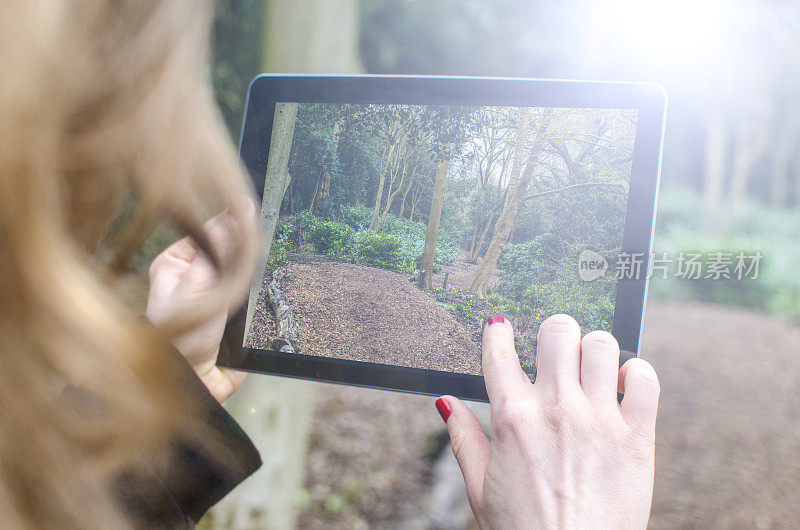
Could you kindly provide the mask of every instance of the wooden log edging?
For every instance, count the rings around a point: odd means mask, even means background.
[[[296,320],[287,299],[284,294],[281,288],[281,281],[285,274],[284,269],[276,269],[272,274],[271,281],[268,287],[267,294],[269,307],[273,314],[276,326],[277,336],[272,342],[271,349],[286,353],[301,353],[299,346],[299,338]]]

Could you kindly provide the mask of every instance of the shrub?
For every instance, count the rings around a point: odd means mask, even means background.
[[[449,265],[455,262],[459,256],[459,249],[456,237],[448,231],[441,229],[438,237],[435,261],[434,272],[438,272],[439,268],[436,266]]]
[[[515,316],[520,313],[520,309],[514,301],[495,294],[491,294],[487,296],[487,302],[493,307],[494,311],[511,316]]]
[[[379,233],[393,236],[400,244],[399,250],[400,256],[395,265],[391,269],[411,273],[418,268],[423,253],[427,226],[425,223],[398,217],[390,212],[379,229]],[[372,217],[373,209],[359,204],[341,206],[339,212],[339,218],[341,222],[360,232],[366,231]],[[458,258],[458,246],[455,238],[449,231],[441,229],[439,235],[434,263],[434,272],[439,272],[442,266],[451,264]]]
[[[427,225],[422,222],[400,218],[390,213],[377,233],[368,229],[373,213],[372,209],[360,204],[341,205],[338,210],[338,221],[317,219],[309,212],[298,213],[287,221],[287,227],[293,231],[300,230],[304,231],[307,240],[313,244],[316,251],[335,258],[357,261],[400,272],[412,274],[417,270],[423,253]],[[457,259],[459,251],[456,239],[451,233],[445,230],[440,230],[434,262],[434,272],[438,273],[443,265],[450,265]]]
[[[581,281],[573,275],[565,274],[559,274],[552,282],[533,285],[526,290],[522,297],[524,304],[532,308],[532,325],[537,326],[548,316],[558,313],[565,313],[574,317],[582,327],[590,329],[602,329],[610,331],[612,326],[614,311],[615,288],[616,282],[614,278],[600,279],[590,283]]]
[[[313,213],[305,209],[304,211],[297,213],[290,217],[287,223],[287,226],[294,230],[296,229],[303,230],[312,224],[316,219]]]
[[[331,221],[325,221],[315,220],[308,226],[307,233],[307,238],[314,246],[316,251],[332,257],[340,258],[349,256],[353,250],[353,237],[355,233],[353,229],[348,225]]]
[[[412,221],[389,214],[380,231],[396,236],[401,242],[401,250],[404,261],[412,262],[418,269],[424,249],[427,225],[419,221]],[[438,273],[442,266],[452,264],[458,257],[459,251],[456,239],[450,232],[444,229],[440,229],[436,250],[433,269],[434,273]]]
[[[302,211],[281,222],[276,229],[274,240],[283,240],[287,250],[302,243],[302,239],[299,236],[304,233],[307,229],[316,219],[314,215],[308,211]]]
[[[270,274],[278,268],[286,266],[289,262],[288,256],[287,252],[291,246],[290,236],[292,231],[285,226],[287,225],[282,225],[276,230],[265,266],[266,273]]]
[[[366,230],[357,233],[355,239],[355,253],[360,261],[375,265],[384,268],[392,270],[404,270],[403,257],[401,251],[402,243],[398,238],[390,234],[384,233],[377,233]]]
[[[498,261],[498,266],[502,271],[497,293],[488,297],[489,302],[499,310],[510,315],[522,314],[531,315],[531,325],[535,328],[549,315],[560,313],[570,314],[585,328],[610,330],[613,320],[616,279],[612,276],[606,276],[591,282],[581,282],[573,262],[560,258],[564,256],[578,255],[580,247],[554,238],[551,234],[542,234],[524,243],[506,245]]]
[[[456,303],[453,307],[454,311],[458,313],[462,319],[465,319],[469,320],[473,315],[468,307],[460,303]]]
[[[525,243],[517,244],[507,244],[503,250],[498,261],[498,268],[503,271],[499,287],[501,292],[512,298],[518,298],[533,284],[541,281],[542,269],[542,263],[544,259],[544,249],[547,238],[545,234]]]
[[[488,303],[489,303],[493,306],[499,306],[504,299],[498,295],[493,294],[489,294],[486,299]]]
[[[369,225],[373,213],[372,209],[360,204],[349,204],[340,206],[339,211],[339,221],[353,228],[354,230],[359,231],[365,230]]]

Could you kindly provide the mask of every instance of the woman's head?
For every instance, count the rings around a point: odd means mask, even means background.
[[[0,20],[0,64],[4,70],[0,93],[0,403],[0,526],[67,524],[119,520],[109,498],[105,478],[138,449],[162,442],[166,433],[181,425],[172,414],[179,397],[163,354],[166,337],[201,321],[240,298],[248,287],[256,242],[255,228],[241,203],[248,190],[213,104],[209,81],[207,38],[210,8],[196,0],[6,0]],[[200,226],[205,218],[226,208],[237,218],[239,247],[230,260],[218,263],[221,273],[218,289],[198,305],[197,311],[157,334],[114,295],[114,272],[127,264],[149,232],[160,222],[192,235],[207,250]],[[62,397],[65,384],[79,385],[87,394],[104,400],[102,412]],[[108,235],[109,224],[115,217],[120,228]]]

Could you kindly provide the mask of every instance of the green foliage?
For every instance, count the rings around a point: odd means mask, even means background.
[[[416,271],[424,249],[425,225],[420,222],[414,222],[389,214],[380,232],[375,232],[366,228],[371,220],[372,211],[361,205],[347,205],[339,208],[339,221],[319,219],[309,212],[302,212],[290,218],[284,226],[282,234],[302,229],[307,240],[314,245],[316,251],[332,258],[368,264],[395,271],[412,274]],[[438,272],[442,266],[454,262],[459,251],[454,238],[449,233],[441,231],[438,243],[434,271]]]
[[[357,233],[355,238],[356,254],[359,260],[379,267],[398,271],[407,269],[402,258],[401,248],[402,244],[400,240],[392,234],[384,233],[377,233],[368,230]]]
[[[377,185],[381,155],[381,140],[366,127],[347,126],[358,119],[345,109],[341,116],[344,126],[341,131],[337,150],[338,164],[337,172],[332,173],[331,192],[330,200],[333,212],[347,205],[357,205],[366,204],[370,195],[369,190],[374,190]]]
[[[390,213],[386,218],[384,223],[380,228],[380,233],[392,236],[399,244],[396,266],[387,268],[412,273],[417,269],[423,253],[427,226],[421,222],[398,217]],[[448,230],[440,230],[434,263],[434,272],[438,273],[442,266],[451,264],[457,259],[459,251],[455,237]],[[362,205],[355,204],[340,206],[339,211],[339,220],[359,232],[366,231],[372,217],[373,210]]]
[[[487,302],[493,307],[493,312],[510,316],[516,316],[522,312],[521,308],[512,300],[503,297],[496,294],[487,295]],[[531,312],[529,307],[527,312]]]
[[[305,210],[292,216],[289,221],[291,227],[294,229],[304,230],[311,224],[316,220],[315,216],[309,211]]]
[[[701,213],[703,204],[700,196],[686,190],[672,190],[662,194],[659,204],[656,236],[653,249],[667,252],[669,257],[675,259],[680,251],[706,255],[717,252],[754,254],[759,250],[763,256],[757,279],[729,280],[692,280],[675,278],[675,266],[664,280],[657,274],[650,282],[650,300],[681,301],[696,300],[745,307],[752,310],[762,310],[800,320],[800,276],[796,271],[800,256],[800,218],[794,210],[770,208],[756,203],[745,204],[738,216],[734,218],[727,233],[716,234],[703,231]]]
[[[267,260],[265,268],[267,273],[271,273],[275,270],[281,267],[285,267],[289,263],[288,252],[291,247],[291,226],[283,225],[276,230]]]
[[[340,167],[334,132],[336,123],[339,117],[339,107],[334,105],[314,104],[301,104],[298,108],[288,168],[292,176],[294,200],[296,207],[309,208],[318,184],[324,175],[329,175],[332,181],[338,175]],[[326,214],[331,205],[327,204],[324,212],[317,212]],[[331,185],[335,190],[339,187]],[[285,201],[289,199],[287,194]]]
[[[475,227],[475,223],[483,204],[479,205],[480,185],[479,178],[469,177],[457,179],[452,178],[448,180],[446,188],[441,220],[441,226],[446,227],[449,235],[456,243],[466,249],[469,248]]]
[[[536,368],[536,364],[534,360],[525,360],[521,362],[521,366],[523,370],[527,372],[531,372],[531,371],[535,372]]]
[[[535,237],[528,242],[517,244],[507,244],[498,260],[498,268],[503,270],[499,287],[501,292],[512,298],[520,298],[529,287],[541,279],[542,267],[545,257],[545,251],[547,247],[547,242],[552,238],[547,234]]]
[[[552,314],[563,313],[573,316],[583,328],[611,330],[613,321],[615,293],[615,280],[611,278],[605,280],[599,279],[594,282],[582,282],[573,271],[569,273],[563,271],[551,282],[532,285],[522,296],[522,301],[533,309],[531,325],[537,329],[543,320]]]
[[[338,220],[343,223],[348,225],[355,230],[360,231],[365,229],[369,226],[373,213],[372,209],[360,204],[347,204],[339,207],[339,211]]]
[[[348,504],[346,499],[342,495],[336,494],[332,494],[328,496],[324,502],[324,507],[327,512],[331,515],[338,515]]]
[[[314,215],[307,211],[302,211],[281,222],[276,229],[275,240],[285,240],[287,250],[292,248],[293,245],[302,242],[298,236],[306,231],[309,226],[315,221]]]
[[[317,219],[310,223],[307,228],[307,240],[312,243],[317,251],[331,257],[340,258],[346,257],[352,255],[353,249],[355,231],[350,226],[332,221],[325,221]]]
[[[495,294],[491,294],[487,296],[487,302],[494,306],[495,306],[499,305],[501,300],[505,299]]]
[[[530,315],[530,326],[536,330],[543,319],[555,313],[571,314],[585,329],[612,329],[617,280],[610,274],[591,282],[582,282],[577,273],[577,258],[581,251],[590,249],[608,257],[614,256],[620,247],[625,215],[625,200],[619,190],[609,191],[589,188],[558,197],[537,202],[537,207],[523,210],[512,238],[521,243],[510,243],[505,246],[498,261],[501,276],[497,295],[509,300],[500,310],[512,315],[521,313]],[[612,260],[609,265],[613,271],[614,264]]]

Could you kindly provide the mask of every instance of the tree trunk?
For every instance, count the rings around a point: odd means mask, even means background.
[[[706,133],[706,139],[703,199],[703,224],[706,229],[712,228],[717,222],[722,198],[728,150],[724,114],[721,104],[712,102]]]
[[[220,523],[231,529],[248,528],[291,529],[296,527],[296,495],[303,485],[308,436],[314,405],[315,383],[261,375],[250,375],[225,405],[261,451],[263,466],[240,487],[235,489],[212,509],[207,517],[209,524]],[[263,70],[267,72],[357,73],[361,70],[358,52],[358,5],[356,0],[330,0],[322,3],[312,0],[266,0],[265,5],[265,23],[263,31]],[[289,138],[280,150],[281,156],[269,156],[268,184],[275,175],[270,169],[282,169],[284,183],[276,188],[281,199],[290,179],[285,167],[291,145]],[[262,217],[266,249],[271,243],[277,216]],[[291,105],[280,104],[286,119],[291,112]],[[270,210],[273,200],[264,206],[265,211]],[[247,313],[255,304],[252,299]]]
[[[415,212],[416,207],[420,199],[414,200],[413,195],[412,198],[412,206],[409,213],[409,218],[408,216],[409,221],[413,221],[413,219]]]
[[[330,171],[325,171],[322,180],[319,195],[317,199],[317,205],[316,210],[318,214],[326,214],[329,200],[331,183],[331,175]]]
[[[288,170],[288,161],[291,150],[298,107],[297,103],[278,102],[276,106],[270,145],[270,154],[265,179],[264,196],[261,213],[261,222],[263,234],[263,243],[265,251],[269,252],[284,196],[291,180]]]
[[[789,173],[790,168],[796,153],[796,147],[800,138],[800,113],[793,105],[783,118],[782,126],[778,134],[771,166],[770,201],[771,205],[776,208],[782,208],[787,206],[789,201],[789,183],[791,179]]]
[[[412,206],[409,215],[408,220],[413,221],[414,216],[417,206],[421,200],[423,195],[424,189],[424,183],[420,181],[419,185],[412,190],[412,200],[411,198]]]
[[[413,184],[413,179],[410,180],[403,193],[401,200],[399,209],[398,218],[402,218],[404,212],[408,194]]]
[[[330,195],[331,181],[331,170],[325,169],[318,180],[313,199],[311,204],[313,212],[318,215],[327,212],[328,200]],[[334,123],[332,134],[333,149],[335,154],[338,149],[338,137],[340,129],[340,124],[338,120]]]
[[[358,48],[358,0],[327,0],[323,2],[316,0],[266,0],[263,56],[265,73],[359,73],[362,69]]]
[[[315,206],[319,192],[323,176],[324,175],[320,174],[317,179],[315,185],[314,191],[311,198],[310,203],[309,201],[308,211],[314,213],[315,210]]]
[[[443,159],[438,164],[434,185],[429,218],[427,228],[424,248],[420,266],[420,270],[424,271],[424,289],[430,289],[437,242],[445,188],[448,170],[448,163],[447,159]]]
[[[750,111],[745,114],[736,132],[736,140],[730,180],[729,207],[723,217],[723,229],[727,230],[731,222],[739,211],[744,200],[748,184],[754,168],[764,153],[768,145],[769,136],[768,121],[768,111],[765,103],[756,103]]]
[[[317,180],[314,193],[310,202],[308,210],[316,215],[318,215],[326,209],[330,191],[331,174],[329,170],[324,170]]]
[[[406,177],[408,166],[408,160],[407,157],[403,164],[403,168],[401,174],[401,180],[396,189],[392,192],[392,187],[390,183],[389,192],[385,206],[378,222],[375,228],[376,231],[379,230],[384,223],[389,212],[397,196],[403,188],[405,184]]]
[[[473,263],[477,260],[478,250],[476,247],[481,229],[484,225],[483,220],[485,212],[482,211],[483,205],[486,195],[486,186],[482,186],[480,197],[478,204],[478,214],[473,233],[468,254],[468,262]],[[491,218],[485,222],[488,224],[491,220]]]
[[[538,155],[542,125],[537,126],[538,132],[534,145],[526,155],[526,145],[530,132],[530,117],[527,109],[521,109],[515,142],[515,153],[504,206],[496,225],[489,247],[484,258],[479,267],[471,286],[470,291],[481,297],[486,297],[486,287],[502,250],[513,227],[517,215],[527,190],[528,184],[532,177]],[[523,163],[526,168],[522,172]]]
[[[496,196],[485,223],[481,225],[482,229],[478,238],[471,247],[468,257],[468,263],[476,263],[485,240],[495,223],[498,211],[504,203],[505,199],[505,195],[502,188],[503,184],[504,176],[506,174],[509,157],[504,155],[500,163],[500,175],[498,179],[496,191]]]
[[[379,180],[379,184],[373,210],[373,214],[368,228],[372,230],[375,228],[378,218],[382,201],[386,178],[386,174],[392,162],[392,158],[395,151],[395,139],[392,138],[385,164],[381,169]]]
[[[477,259],[478,251],[476,247],[481,229],[484,225],[485,212],[482,211],[483,205],[487,195],[487,191],[491,175],[492,169],[497,159],[497,155],[494,150],[496,145],[492,140],[487,141],[488,147],[485,156],[479,160],[478,165],[479,178],[481,185],[481,191],[478,203],[478,213],[468,254],[468,263],[474,263]],[[490,214],[486,224],[492,220],[492,215]],[[483,165],[484,161],[486,164],[485,168]]]
[[[496,223],[494,218],[495,214],[494,209],[491,216],[484,225],[480,235],[475,245],[474,252],[470,252],[468,263],[476,263],[478,258],[480,255],[480,251],[492,227]]]

